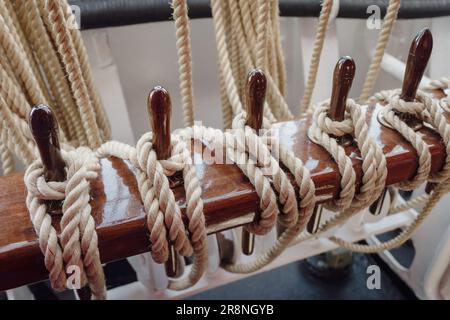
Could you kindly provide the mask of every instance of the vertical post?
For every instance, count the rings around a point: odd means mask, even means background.
[[[407,60],[401,93],[400,98],[408,102],[412,102],[415,101],[416,94],[420,83],[423,76],[432,51],[433,43],[433,38],[429,29],[425,28],[416,35],[411,44]],[[387,192],[387,187],[381,196],[369,208],[369,212],[373,215],[377,216],[380,215]],[[415,131],[422,127],[422,123],[420,120],[409,114],[402,113],[398,115],[404,121],[408,123]],[[427,193],[431,192],[432,186],[427,184],[426,191]]]
[[[330,103],[329,117],[335,121],[343,121],[345,117],[346,104],[349,93],[355,74],[356,67],[353,59],[347,55],[339,59],[334,69],[332,91]],[[319,228],[323,209],[321,205],[315,206],[315,208],[310,220],[307,225],[307,231],[312,234],[316,233]],[[339,142],[344,145],[346,145],[352,142],[352,137],[343,136],[339,138]]]
[[[267,82],[265,75],[261,69],[255,69],[250,71],[247,78],[245,93],[247,118],[245,123],[257,132],[261,129],[263,121],[263,112],[266,94]],[[251,255],[254,251],[255,239],[255,235],[251,233],[244,227],[242,233],[242,252],[247,255]]]
[[[29,115],[29,127],[38,148],[41,159],[45,170],[44,174],[46,181],[63,181],[66,179],[65,164],[61,156],[59,139],[57,131],[57,123],[52,111],[47,105],[39,105],[34,107],[33,107]]]
[[[56,119],[51,109],[46,105],[39,105],[32,108],[29,115],[29,127],[39,151],[40,156],[44,167],[44,176],[47,181],[64,181],[66,178],[65,163],[61,155],[60,145],[58,133],[58,127]],[[81,300],[90,300],[92,295],[89,285],[75,291]],[[61,201],[51,201],[48,206],[50,212],[61,208]]]
[[[169,158],[171,154],[171,131],[170,124],[172,109],[170,94],[161,86],[156,86],[149,94],[147,106],[150,122],[151,129],[153,133],[153,140],[152,142],[156,153],[159,160],[164,160]],[[182,271],[179,265],[178,256],[173,245],[170,244],[169,249],[169,257],[165,264],[165,268],[167,276],[173,278],[181,276]]]

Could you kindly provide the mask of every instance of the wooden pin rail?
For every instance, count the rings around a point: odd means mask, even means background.
[[[132,167],[120,159],[110,158],[101,161],[102,168],[99,177],[92,184],[92,213],[96,222],[101,260],[105,263],[149,251],[150,245],[147,234],[146,220]],[[23,173],[0,178],[0,291],[43,280],[47,278],[48,273],[44,265],[43,256],[39,248],[38,241],[25,205],[26,190],[23,180]],[[258,207],[258,197],[252,185],[235,165],[223,164],[197,165],[197,172],[202,184],[204,207],[207,229],[209,234],[246,224],[254,219],[254,213]],[[300,158],[311,172],[319,202],[324,202],[338,195],[340,178],[336,164],[323,148],[311,142],[307,137],[307,131],[310,125],[310,118],[304,118],[297,121],[284,122],[274,125],[279,129],[280,141]],[[369,127],[369,134],[382,146],[387,158],[388,173],[387,184],[390,185],[413,178],[418,165],[416,152],[410,144],[395,131],[382,126],[377,119],[377,114],[383,106],[377,104],[363,107]],[[445,155],[444,146],[438,134],[424,126],[420,131],[429,145],[432,158],[432,172],[438,172],[442,167]],[[355,146],[350,146],[345,149],[351,157],[357,174],[358,186],[361,178],[361,161],[359,152]],[[173,189],[178,203],[184,214],[185,198],[183,188],[180,184]],[[433,91],[434,98],[444,97],[443,91]],[[200,158],[203,150],[193,150],[193,157]],[[59,230],[59,219],[54,217],[54,227]]]

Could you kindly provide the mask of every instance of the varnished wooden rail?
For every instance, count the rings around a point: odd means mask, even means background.
[[[111,158],[102,161],[101,175],[92,183],[92,213],[96,222],[102,262],[106,263],[148,251],[150,246],[148,239],[144,213],[133,170],[129,164],[119,159]],[[25,205],[26,190],[23,181],[23,173],[0,178],[0,291],[47,279],[47,273],[43,261],[43,257]],[[195,165],[202,185],[206,223],[209,234],[225,229],[239,226],[253,220],[252,213],[258,210],[258,197],[251,184],[235,165],[223,164]],[[311,172],[315,184],[317,188],[316,194],[322,203],[338,195],[340,177],[335,163],[324,149],[310,141],[306,136],[311,119],[305,118],[297,121],[279,123],[275,125],[279,130],[279,140],[300,158]],[[384,106],[376,105],[364,106],[371,136],[382,146],[387,158],[388,173],[387,184],[391,185],[409,179],[414,176],[418,165],[416,152],[411,145],[394,130],[384,127],[377,121],[377,114]],[[441,169],[445,155],[443,144],[438,134],[425,127],[420,130],[429,146],[432,156],[432,173]],[[359,183],[361,175],[361,161],[359,153],[355,146],[350,146],[345,149],[353,160]],[[174,190],[177,201],[183,209],[185,205],[185,197],[182,186],[176,186]],[[201,157],[203,150],[193,150],[193,157]],[[433,91],[434,97],[439,98],[443,96],[443,92]],[[58,231],[59,220],[55,218],[54,224]]]

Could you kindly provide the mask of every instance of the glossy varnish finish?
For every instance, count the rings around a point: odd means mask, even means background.
[[[92,183],[92,213],[96,222],[101,258],[104,263],[148,251],[149,246],[144,213],[132,167],[127,162],[114,158],[101,160],[102,167],[100,176]],[[25,204],[26,190],[23,181],[23,174],[15,174],[0,178],[0,290],[11,288],[47,278],[47,273],[34,231]],[[258,197],[251,184],[235,165],[219,164],[207,165],[195,165],[202,185],[206,223],[209,230],[214,229],[225,221],[230,221],[251,212],[255,212],[258,207]],[[276,124],[279,129],[279,139],[300,158],[311,172],[317,189],[316,194],[322,202],[338,195],[340,179],[336,164],[325,150],[311,142],[307,137],[307,131],[310,124],[310,118]],[[410,144],[392,129],[382,127],[377,119],[377,114],[381,109],[380,104],[364,107],[370,135],[382,146],[387,158],[388,170],[387,185],[413,178],[418,165],[416,152]],[[432,172],[438,172],[442,166],[445,155],[443,145],[439,136],[431,130],[425,127],[420,130],[429,146],[432,156]],[[359,182],[361,175],[361,156],[353,145],[345,149],[352,159]],[[184,213],[185,197],[183,187],[179,185],[173,189],[178,203]],[[200,157],[205,146],[200,150],[193,150],[193,157]],[[55,216],[54,225],[59,231],[59,220]],[[434,91],[436,97],[443,97],[442,91]]]

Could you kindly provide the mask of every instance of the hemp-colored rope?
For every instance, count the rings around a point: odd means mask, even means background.
[[[223,266],[227,271],[241,273],[251,272],[260,269],[275,259],[304,228],[313,211],[315,202],[315,188],[308,171],[303,165],[300,159],[296,158],[293,153],[278,145],[278,141],[271,131],[269,135],[260,138],[253,133],[250,128],[242,130],[245,117],[244,113],[235,118],[235,125],[238,129],[232,133],[228,132],[224,133],[216,129],[195,126],[183,130],[183,136],[187,139],[194,139],[203,141],[216,150],[221,150],[226,144],[227,155],[231,157],[253,184],[260,198],[261,214],[257,229],[251,226],[250,231],[260,233],[259,231],[267,232],[273,227],[277,214],[277,204],[270,191],[267,195],[263,194],[272,188],[263,182],[255,164],[262,165],[265,173],[272,177],[274,181],[274,187],[286,196],[280,195],[285,213],[288,208],[293,211],[294,199],[290,193],[290,186],[282,184],[290,184],[276,169],[271,155],[264,151],[264,145],[252,139],[260,139],[274,150],[280,148],[280,155],[284,163],[294,176],[299,189],[300,204],[298,206],[299,211],[298,216],[291,220],[289,215],[280,217],[285,224],[291,225],[268,251],[251,262],[240,264]],[[253,146],[260,149],[262,155],[258,162],[249,161],[248,147]],[[268,123],[267,119],[264,125],[268,128]],[[246,148],[244,140],[249,141]],[[274,204],[267,205],[268,200]]]
[[[256,67],[266,70],[267,55],[268,33],[268,29],[270,14],[270,1],[264,0],[258,0],[256,30],[257,37],[256,50]]]
[[[20,47],[23,53],[30,65],[30,67],[36,79],[40,89],[48,102],[53,102],[52,98],[49,93],[47,86],[38,66],[33,53],[26,39],[17,17],[15,11],[13,7],[13,3],[9,1],[1,1],[0,8],[0,15],[3,17],[8,28],[17,45]]]
[[[239,42],[239,47],[241,50],[241,55],[251,57],[246,59],[246,65],[247,71],[256,67],[258,62],[258,50],[257,46],[259,41],[261,41],[263,45],[267,45],[268,41],[258,40],[260,39],[260,35],[256,33],[258,16],[255,19],[252,14],[252,5],[257,6],[255,1],[250,2],[250,5],[243,5],[239,8],[234,1],[229,0],[232,17],[232,26]],[[266,72],[267,82],[268,82],[267,99],[269,108],[264,108],[265,115],[272,123],[276,120],[280,121],[293,119],[292,114],[278,86],[277,82],[273,77],[271,73]],[[252,17],[254,23],[245,20],[244,16]],[[272,6],[278,6],[278,1],[273,1]],[[264,14],[265,10],[261,10],[257,11]],[[270,35],[270,32],[265,32],[266,36]],[[264,23],[270,24],[270,20]],[[250,13],[245,14],[246,11],[250,11]],[[269,56],[269,61],[272,60]]]
[[[152,133],[145,133],[138,142],[136,148],[117,142],[109,142],[103,145],[96,151],[96,155],[101,158],[109,156],[115,156],[125,160],[129,160],[138,170],[137,176],[138,186],[147,216],[147,226],[150,231],[151,252],[154,260],[158,263],[167,262],[168,256],[169,241],[182,256],[190,256],[194,253],[194,263],[189,274],[178,280],[169,281],[169,289],[176,290],[183,290],[195,284],[204,273],[207,267],[207,240],[200,184],[196,175],[194,166],[190,162],[190,153],[184,138],[174,135],[172,137],[172,153],[170,158],[166,160],[158,160],[152,145]],[[168,177],[179,171],[183,171],[183,178],[187,201],[186,214],[189,221],[187,231],[182,220],[180,208],[176,202],[173,192],[170,188]]]
[[[193,126],[193,102],[191,52],[186,1],[178,0],[173,1],[180,70],[180,85],[187,128],[172,136],[172,154],[168,160],[158,160],[152,144],[152,133],[143,134],[135,148],[113,140],[100,146],[101,140],[110,138],[109,123],[94,85],[87,55],[79,30],[67,30],[67,20],[72,18],[66,1],[52,0],[21,1],[0,5],[0,45],[8,60],[0,63],[0,154],[4,173],[13,171],[13,153],[30,166],[26,172],[27,204],[52,285],[57,291],[66,288],[65,266],[74,265],[80,267],[82,284],[88,283],[95,297],[101,299],[106,297],[105,281],[99,255],[97,236],[89,202],[90,180],[97,178],[100,157],[114,156],[129,161],[135,168],[139,191],[147,217],[152,256],[157,263],[166,262],[170,244],[182,255],[195,257],[190,272],[180,279],[169,281],[169,290],[183,290],[197,283],[206,271],[208,255],[205,221],[200,186],[188,147],[191,139],[203,141],[218,151],[224,150],[254,186],[259,197],[260,216],[246,228],[257,234],[265,234],[273,228],[277,220],[287,228],[268,251],[249,262],[222,266],[230,272],[248,273],[262,268],[279,256],[295,238],[304,239],[322,235],[327,230],[348,220],[351,216],[377,199],[385,186],[387,171],[385,157],[380,148],[368,135],[367,124],[359,106],[350,99],[347,104],[345,121],[336,123],[327,117],[329,101],[320,104],[314,115],[310,134],[312,139],[324,146],[337,162],[342,176],[340,198],[327,206],[335,210],[345,210],[320,227],[316,236],[302,233],[313,212],[316,201],[314,184],[308,170],[298,158],[280,142],[275,129],[269,125],[276,120],[293,119],[284,97],[286,77],[279,33],[278,1],[259,0],[250,2],[242,0],[211,1],[218,54],[220,88],[225,127],[233,126],[233,131],[223,132],[216,129]],[[419,91],[417,102],[407,103],[399,99],[396,90],[381,94],[389,102],[384,111],[384,118],[412,143],[419,155],[419,168],[415,177],[398,187],[411,189],[428,180],[437,184],[417,219],[398,237],[380,246],[368,247],[350,244],[333,236],[330,240],[356,251],[373,252],[397,246],[409,238],[447,189],[445,185],[450,179],[450,132],[446,121],[428,95]],[[72,144],[90,146],[61,152],[68,168],[65,182],[45,182],[43,165],[36,157],[36,151],[26,121],[31,105],[44,102],[53,104],[63,133]],[[264,109],[264,133],[259,135],[246,125],[243,106],[246,72],[256,66],[264,67],[268,83],[267,105]],[[430,176],[430,155],[427,147],[416,133],[406,127],[394,111],[412,113],[436,129],[447,146],[447,158],[441,173]],[[355,194],[355,173],[350,159],[332,137],[353,134],[361,152],[363,177],[360,192]],[[310,71],[312,84],[309,100],[313,89],[332,1],[324,1]],[[169,177],[182,171],[186,198],[187,226],[182,220],[181,211],[169,186]],[[45,200],[63,200],[60,241],[52,224],[52,218],[47,212]],[[280,168],[279,161],[291,172],[298,188],[298,196],[286,173]],[[388,11],[378,46],[388,41],[382,37],[392,18]],[[40,76],[48,82],[43,86]],[[441,87],[449,84],[441,80]]]
[[[0,141],[0,158],[2,165],[2,172],[3,176],[7,176],[15,171],[15,166],[13,156],[11,152],[4,141]],[[5,136],[1,134],[2,138]]]
[[[99,147],[101,143],[100,131],[96,121],[95,111],[92,105],[87,86],[83,76],[77,53],[69,32],[66,27],[67,23],[63,9],[64,8],[59,0],[47,0],[45,3],[45,9],[49,12],[45,18],[50,34],[60,54],[69,79],[70,84],[76,103],[79,108],[83,126],[85,130],[89,146],[92,148]]]
[[[312,96],[316,81],[323,45],[325,38],[333,3],[333,0],[323,0],[322,7],[319,18],[319,22],[316,34],[311,58],[310,67],[308,74],[308,79],[305,87],[305,91],[300,105],[299,111],[299,115],[301,115],[308,111],[310,107],[311,101]]]
[[[274,157],[270,154],[270,150],[260,137],[256,133],[253,129],[245,125],[246,119],[246,113],[244,112],[235,117],[233,121],[233,128],[237,130],[234,133],[238,140],[245,141],[245,149],[251,159],[256,158],[256,164],[262,169],[266,176],[270,177],[274,188],[277,192],[280,204],[282,214],[279,216],[279,220],[284,226],[288,227],[292,226],[296,223],[298,216],[296,195],[293,187],[288,178]],[[266,128],[270,125],[266,124]]]
[[[50,273],[50,278],[53,287],[57,290],[64,289],[66,284],[61,282],[65,277],[65,266],[78,266],[81,277],[80,282],[83,287],[87,281],[95,298],[100,299],[106,299],[106,290],[104,276],[98,249],[98,241],[95,229],[95,223],[91,214],[91,208],[89,204],[90,197],[89,193],[90,189],[89,181],[96,178],[99,167],[98,161],[93,155],[92,151],[86,148],[80,148],[62,154],[67,166],[67,180],[63,182],[46,182],[44,176],[44,169],[40,160],[36,160],[29,168],[25,175],[25,182],[28,191],[27,204],[33,224],[38,235],[42,252],[45,256],[46,266]],[[56,233],[51,224],[51,217],[46,211],[44,200],[64,200],[62,207],[63,213],[61,223],[60,246],[55,239]]]
[[[64,118],[68,128],[66,134],[69,141],[76,145],[87,145],[87,138],[82,126],[80,114],[73,98],[68,80],[63,67],[58,58],[58,53],[54,50],[52,42],[47,32],[46,27],[40,13],[39,4],[34,0],[22,0],[15,2],[18,13],[19,19],[22,24],[29,42],[36,53],[36,56],[46,75],[49,83],[50,91],[55,98],[56,104],[51,108],[61,111],[55,113],[61,123]]]
[[[241,9],[236,1],[228,1],[228,4],[231,16],[231,22],[228,22],[224,14],[223,6],[213,0],[211,1],[218,51],[218,57],[220,69],[224,72],[225,85],[228,85],[227,92],[233,108],[233,112],[236,116],[241,110],[238,106],[242,106],[242,103],[238,104],[239,94],[243,90],[238,88],[239,83],[245,84],[241,82],[233,77],[233,68],[228,47],[226,41],[228,28],[227,23],[231,23],[232,36],[236,38],[240,52],[240,55],[243,60],[243,66],[248,70],[255,68],[257,58],[256,51],[257,39],[254,28],[245,19],[241,18],[241,12],[243,16],[252,16],[243,9],[248,7],[245,3]],[[267,74],[268,88],[268,104],[269,108],[264,108],[264,115],[273,123],[276,119],[285,120],[293,118],[291,113],[276,82],[270,74]],[[267,39],[265,42],[261,40],[263,44],[267,45]],[[237,88],[232,91],[231,86]]]
[[[309,172],[304,166],[301,160],[296,157],[292,152],[279,143],[278,137],[275,136],[274,130],[269,128],[266,120],[266,127],[268,130],[262,139],[272,151],[279,151],[279,160],[285,165],[294,177],[299,190],[298,216],[297,221],[294,225],[287,228],[277,239],[273,246],[261,255],[249,262],[234,264],[225,264],[221,266],[226,270],[235,273],[250,273],[258,270],[266,266],[275,259],[288,247],[295,237],[299,235],[305,228],[313,212],[315,205],[315,187]]]
[[[405,211],[410,209],[415,208],[421,204],[426,202],[430,197],[430,195],[425,193],[412,199],[407,201],[404,203],[397,205],[393,204],[389,209],[389,213],[390,215]]]
[[[192,67],[192,63],[190,39],[189,22],[187,2],[184,0],[175,0],[172,2],[173,10],[173,17],[175,22],[176,34],[176,43],[178,55],[180,86],[180,91],[182,99],[183,117],[184,126],[192,126],[194,123],[194,103],[193,90]]]
[[[361,111],[361,107],[352,100],[348,99],[346,107],[347,117],[344,121],[333,121],[328,117],[329,105],[329,100],[321,104],[316,108],[313,119],[313,123],[308,133],[311,139],[322,146],[330,153],[337,163],[341,176],[341,190],[338,198],[325,206],[334,211],[348,211],[344,214],[351,214],[351,212],[356,212],[369,205],[379,197],[384,187],[385,181],[387,175],[386,162],[384,155],[381,149],[368,135],[368,128],[364,114]],[[363,174],[362,183],[359,193],[355,195],[355,177],[356,177],[350,157],[345,154],[344,148],[337,143],[330,135],[337,137],[354,133],[363,160],[362,167]]]
[[[1,131],[2,137],[1,141],[5,143],[9,150],[13,152],[26,164],[30,164],[34,158],[34,154],[32,149],[28,143],[26,138],[23,133],[14,115],[8,107],[4,99],[0,95],[0,114],[2,121],[1,126],[2,124]]]
[[[83,78],[85,80],[87,89],[95,112],[97,123],[102,132],[102,140],[107,140],[111,139],[111,130],[109,121],[99,95],[97,88],[95,87],[91,70],[86,49],[82,41],[81,33],[78,28],[70,28],[69,31],[78,57]],[[66,20],[76,21],[76,20],[66,0],[61,3],[65,6]]]
[[[30,217],[37,235],[38,235],[40,248],[45,257],[44,262],[46,267],[49,272],[49,277],[53,290],[61,291],[66,288],[66,276],[62,254],[62,250],[58,241],[57,233],[52,224],[52,220],[51,216],[47,211],[47,205],[38,198],[40,194],[46,195],[41,192],[36,185],[31,184],[33,173],[37,173],[43,165],[38,161],[29,166],[25,174],[26,179],[25,181],[28,192],[26,200],[27,207],[30,213]],[[57,188],[61,193],[63,190],[60,184],[49,182],[49,186],[51,190]],[[30,181],[28,185],[26,181]]]
[[[350,250],[367,253],[378,252],[392,249],[401,245],[408,240],[429,214],[435,205],[448,190],[448,184],[450,181],[450,126],[447,122],[446,118],[439,112],[436,103],[428,96],[424,92],[418,91],[415,102],[407,102],[401,99],[397,89],[390,96],[386,110],[383,114],[384,120],[407,139],[415,148],[419,156],[419,167],[415,176],[412,180],[405,183],[400,183],[399,187],[403,189],[410,190],[416,188],[426,180],[437,183],[427,200],[424,207],[420,212],[412,223],[408,226],[398,235],[392,239],[379,244],[372,245],[353,244],[332,236],[330,240]],[[408,125],[397,116],[394,111],[411,114],[434,128],[440,135],[446,147],[446,157],[444,165],[440,172],[434,175],[430,175],[431,166],[429,160],[431,157],[428,147],[423,147],[425,143],[419,134],[409,128]]]
[[[286,94],[286,66],[285,59],[281,42],[281,35],[279,19],[280,14],[279,11],[279,7],[277,3],[273,3],[271,7],[272,8],[271,12],[272,28],[272,35],[276,48],[275,47],[276,55],[275,53],[276,59],[279,78],[278,85],[281,93],[284,97]]]
[[[444,90],[450,88],[450,77],[442,77],[442,78],[434,80],[433,80],[423,89],[430,89],[428,90],[439,89]]]
[[[226,46],[225,27],[224,21],[223,10],[221,3],[222,1],[215,0],[211,0],[211,6],[216,37],[216,41],[218,54],[219,65],[219,69],[223,74],[223,82],[225,86],[230,102],[234,115],[243,111],[242,103],[239,98],[238,90],[233,79],[232,70],[230,65],[230,61],[228,53]]]
[[[44,95],[32,70],[29,62],[21,47],[17,44],[2,15],[0,15],[0,42],[4,50],[6,57],[9,61],[19,80],[24,87],[27,95],[33,104],[48,103],[45,98]]]
[[[378,76],[381,64],[382,59],[394,26],[401,3],[401,0],[390,0],[384,20],[382,29],[380,33],[373,57],[366,76],[364,83],[362,92],[359,99],[360,103],[365,103],[372,93]]]

